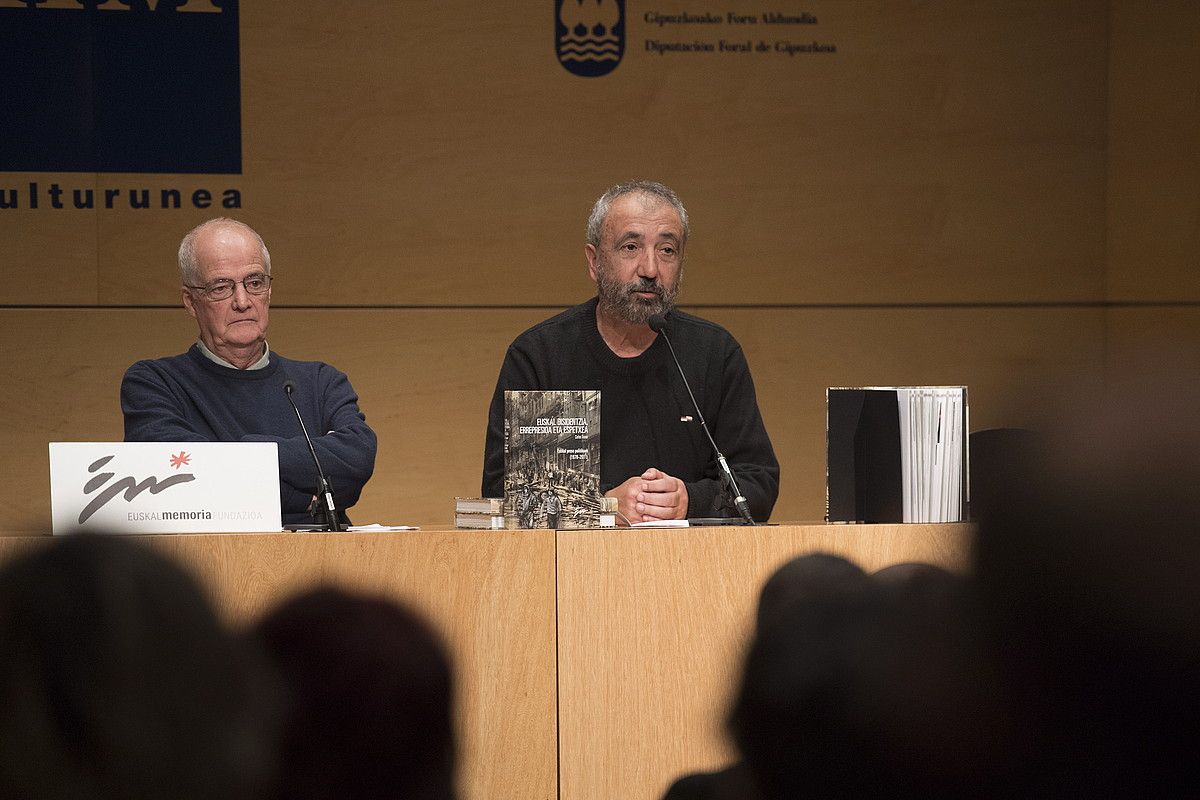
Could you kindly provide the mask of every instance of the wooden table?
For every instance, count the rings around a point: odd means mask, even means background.
[[[659,799],[674,778],[685,772],[719,768],[734,756],[723,735],[723,718],[740,673],[743,650],[752,631],[759,589],[771,572],[796,555],[820,551],[842,555],[870,570],[906,561],[923,561],[958,570],[966,567],[970,525],[833,525],[818,524],[756,527],[558,532],[558,683],[561,798],[575,800],[610,798]]]
[[[788,525],[780,526],[580,531],[472,531],[430,530],[408,533],[308,533],[174,535],[137,537],[189,565],[209,588],[220,610],[234,622],[248,621],[296,590],[323,582],[399,598],[425,614],[443,631],[454,659],[458,681],[458,728],[461,744],[460,785],[464,799],[656,800],[678,773],[718,767],[732,756],[720,726],[739,672],[760,585],[780,564],[799,554],[820,551],[842,554],[870,570],[905,561],[924,561],[955,569],[966,568],[970,525]],[[0,537],[0,557],[47,542],[47,537]]]

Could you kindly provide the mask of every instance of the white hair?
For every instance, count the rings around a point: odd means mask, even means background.
[[[648,196],[670,204],[679,215],[683,230],[683,240],[680,244],[686,244],[689,233],[689,223],[687,211],[673,190],[661,183],[643,180],[635,180],[613,186],[598,198],[593,206],[586,228],[586,242],[598,247],[600,243],[602,227],[613,202],[620,197],[629,194],[638,194]]]
[[[266,274],[270,275],[271,269],[269,252],[261,236],[248,225],[232,218],[218,217],[199,224],[186,234],[181,242],[178,253],[178,260],[181,280],[184,286],[197,286],[200,280],[200,271],[195,252],[195,244],[199,234],[211,228],[222,227],[234,227],[249,233],[256,239],[259,245]]]

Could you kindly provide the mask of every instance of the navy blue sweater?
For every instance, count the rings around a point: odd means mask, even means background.
[[[120,395],[127,441],[169,442],[173,441],[274,442],[278,444],[281,503],[284,524],[313,521],[306,512],[317,487],[316,469],[282,385],[291,379],[296,387],[292,396],[309,431],[322,466],[331,483],[337,505],[344,509],[355,504],[373,471],[377,440],[359,409],[357,396],[345,374],[325,363],[290,360],[272,352],[267,366],[258,370],[238,370],[215,364],[194,346],[182,355],[136,362],[124,375]]]

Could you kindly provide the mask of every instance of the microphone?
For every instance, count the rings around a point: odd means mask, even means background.
[[[676,355],[666,329],[665,313],[656,313],[650,317],[647,323],[651,329],[665,340],[696,412],[697,417],[716,455],[724,487],[731,496],[739,514],[746,525],[753,525],[754,521],[749,511],[746,499],[741,493],[735,478],[718,446],[713,438]]]
[[[343,531],[337,512],[329,482],[324,473],[320,464],[312,442],[300,413],[291,395],[295,388],[294,382],[290,379],[283,382],[283,389],[296,415],[309,450],[316,467],[319,481],[318,486],[317,497],[321,507],[321,515],[325,517],[325,523],[329,530],[337,532]]]

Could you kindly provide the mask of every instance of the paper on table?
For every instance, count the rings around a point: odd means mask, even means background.
[[[421,529],[416,526],[369,524],[371,525],[349,526],[346,530],[350,532],[383,532],[406,531],[413,531]]]

